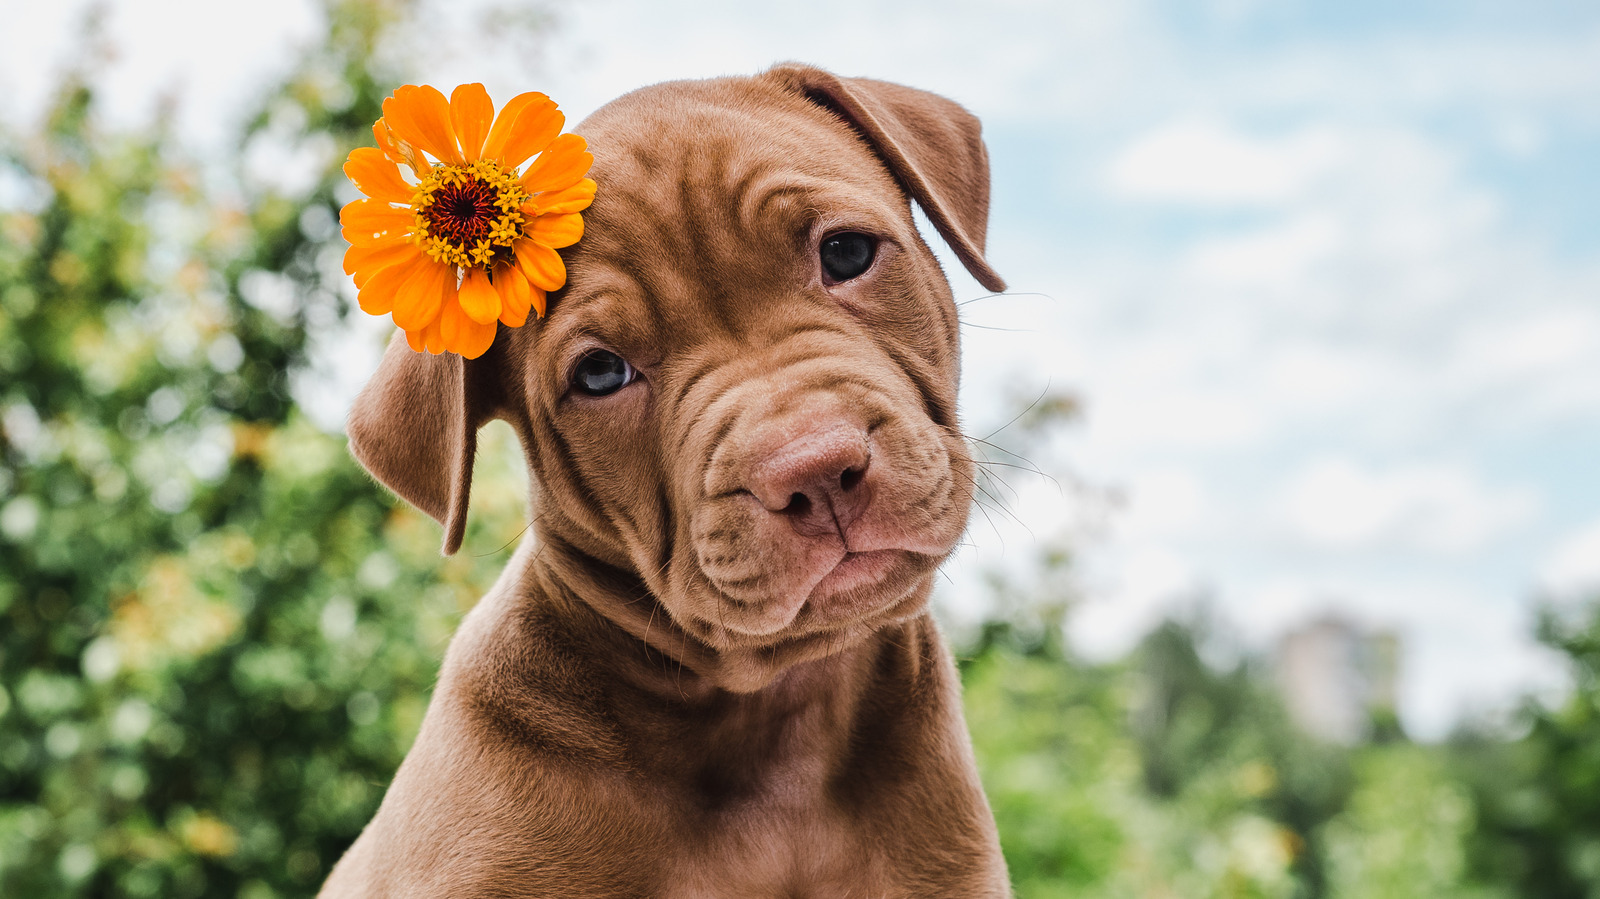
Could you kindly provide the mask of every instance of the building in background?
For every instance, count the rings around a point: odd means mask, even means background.
[[[1277,644],[1276,669],[1279,685],[1292,720],[1304,731],[1317,738],[1349,746],[1381,735],[1396,727],[1396,700],[1400,639],[1394,632],[1367,629],[1340,615],[1326,615],[1284,635]]]

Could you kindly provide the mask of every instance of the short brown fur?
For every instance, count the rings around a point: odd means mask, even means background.
[[[953,102],[909,88],[787,64],[755,77],[657,85],[615,100],[576,129],[590,141],[599,188],[582,241],[565,253],[570,279],[545,320],[501,332],[481,359],[423,355],[396,340],[350,415],[351,451],[378,479],[446,525],[445,552],[460,547],[477,427],[498,416],[518,431],[533,479],[533,534],[454,637],[420,734],[375,817],[329,877],[321,896],[784,897],[1008,896],[1004,863],[965,732],[954,665],[926,608],[936,570],[965,528],[974,472],[956,423],[958,324],[948,283],[915,228],[907,199],[915,199],[975,278],[993,290],[1004,286],[983,258],[989,172],[977,121]],[[841,231],[871,235],[877,252],[865,273],[834,284],[818,264],[819,241]],[[570,386],[574,364],[599,349],[629,360],[639,377],[610,396],[587,396]]]

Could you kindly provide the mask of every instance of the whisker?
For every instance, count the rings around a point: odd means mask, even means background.
[[[529,530],[534,522],[530,520],[514,535],[504,544],[497,549],[486,553],[478,554],[473,554],[471,558],[484,558],[502,553],[508,548],[521,539]]]
[[[990,293],[960,301],[955,304],[958,309],[977,302],[1003,297],[1038,297],[1046,299],[1055,299],[1052,295],[1040,292],[1018,292],[1006,291],[998,293]]]
[[[966,321],[960,321],[961,327],[1009,333],[1035,333],[1036,329],[1026,328],[1009,328],[997,326],[982,325]]]
[[[1024,417],[1027,413],[1032,411],[1048,394],[1051,384],[1047,379],[1046,385],[1037,397],[1024,408],[1003,425],[981,438],[985,442]]]

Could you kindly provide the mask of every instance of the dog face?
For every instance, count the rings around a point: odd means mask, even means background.
[[[600,186],[580,242],[564,254],[570,275],[545,321],[502,332],[481,360],[419,356],[398,342],[351,414],[351,447],[377,477],[447,525],[446,551],[460,542],[475,429],[490,416],[510,419],[522,438],[536,487],[537,534],[560,581],[616,622],[681,658],[692,637],[691,668],[721,670],[724,686],[755,688],[778,668],[921,610],[936,569],[961,537],[971,499],[974,472],[957,428],[958,325],[950,289],[912,220],[908,197],[914,197],[974,274],[993,289],[1004,288],[980,256],[987,206],[987,165],[975,120],[948,100],[882,82],[846,81],[805,66],[782,66],[756,78],[660,84],[612,102],[580,126],[597,159],[592,174]],[[459,396],[459,408],[426,409]],[[444,423],[419,435],[415,422]]]

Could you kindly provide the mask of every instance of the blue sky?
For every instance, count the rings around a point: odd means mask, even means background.
[[[974,616],[972,577],[985,566],[1023,568],[1038,544],[1060,537],[1081,547],[1074,639],[1090,655],[1117,654],[1162,615],[1203,595],[1246,645],[1264,649],[1283,631],[1331,609],[1401,633],[1406,644],[1400,712],[1413,733],[1438,737],[1458,717],[1560,682],[1560,672],[1528,637],[1537,597],[1562,601],[1600,584],[1600,37],[1600,8],[1589,2],[1033,2],[817,2],[800,6],[600,0],[562,9],[541,53],[513,43],[482,51],[477,12],[436,12],[414,42],[425,80],[442,85],[482,79],[498,99],[532,87],[551,93],[575,118],[621,92],[661,79],[753,72],[785,58],[912,84],[954,97],[983,118],[995,168],[990,253],[1015,294],[965,306],[968,329],[966,414],[979,434],[1010,416],[1002,397],[1054,387],[1083,395],[1085,419],[1034,457],[1122,500],[1114,505],[1022,481],[1014,510],[1023,523],[979,523],[941,601],[951,617]],[[106,97],[129,122],[148,117],[161,90],[177,91],[184,132],[201,148],[220,140],[226,115],[314,29],[317,11],[302,1],[223,8],[187,0],[113,2],[110,32],[123,49]],[[29,117],[67,45],[76,6],[46,10],[40,4],[11,11],[0,49],[0,118]],[[959,297],[983,296],[977,284],[956,275]],[[336,410],[346,397],[334,389],[313,399]]]

